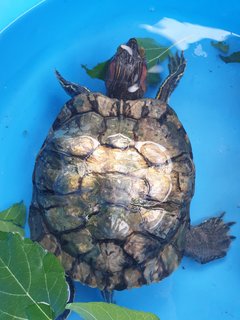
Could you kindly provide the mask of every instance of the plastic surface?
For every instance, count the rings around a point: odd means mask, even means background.
[[[202,1],[197,3],[190,1],[121,1],[117,3],[109,0],[85,2],[74,0],[47,0],[25,15],[0,34],[0,210],[5,208],[18,201],[23,200],[29,205],[31,198],[32,186],[31,177],[36,156],[59,110],[68,98],[55,79],[54,72],[55,67],[68,79],[82,84],[93,90],[105,92],[104,82],[90,78],[80,66],[85,63],[90,67],[111,57],[118,45],[125,42],[131,37],[152,37],[161,43],[172,45],[167,39],[141,28],[141,24],[154,24],[164,17],[169,17],[177,20],[239,33],[238,1],[234,0],[230,3]],[[240,319],[239,296],[240,270],[240,242],[239,238],[240,224],[240,146],[239,142],[240,132],[239,84],[240,64],[225,64],[218,56],[219,52],[210,45],[210,38],[191,44],[185,53],[188,63],[184,77],[171,97],[170,104],[177,113],[187,132],[192,144],[197,175],[195,195],[191,207],[192,224],[198,223],[206,218],[226,211],[225,221],[239,221],[232,229],[232,234],[238,237],[233,243],[226,258],[202,266],[188,258],[184,258],[178,270],[161,283],[115,294],[116,301],[120,305],[136,309],[154,312],[163,320],[212,320]],[[101,295],[97,290],[77,285],[77,301],[101,301]],[[235,36],[229,40],[231,52],[240,50],[240,40]],[[145,96],[153,97],[158,89],[150,88]],[[163,76],[167,76],[167,67],[165,63]],[[78,319],[77,315],[72,314],[70,319]]]
[[[29,11],[33,9],[39,4],[47,0],[1,0],[0,3],[0,31],[7,27],[8,25],[13,23],[23,15],[28,13]]]

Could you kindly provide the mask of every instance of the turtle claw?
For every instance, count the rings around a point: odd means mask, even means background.
[[[235,224],[235,222],[231,222],[225,223],[222,219],[225,213],[222,213],[219,217],[215,217],[207,220],[200,224],[194,227],[191,227],[187,233],[186,238],[185,255],[189,256],[201,263],[206,263],[211,261],[225,256],[230,245],[232,240],[236,237],[227,234],[231,226]]]
[[[186,60],[184,56],[183,52],[182,50],[180,56],[178,52],[178,50],[175,55],[171,56],[169,54],[169,61],[168,65],[169,73],[172,74],[176,72],[181,65],[184,69],[186,65]]]
[[[225,211],[224,211],[220,213],[219,217],[220,219],[223,218],[226,213]]]
[[[230,222],[226,224],[229,226],[230,227],[236,224],[236,222]]]
[[[76,95],[84,93],[84,94],[88,94],[90,91],[89,89],[85,87],[72,82],[70,82],[63,78],[61,74],[56,70],[55,69],[55,74],[61,85],[67,94],[71,96],[72,97],[76,96]]]

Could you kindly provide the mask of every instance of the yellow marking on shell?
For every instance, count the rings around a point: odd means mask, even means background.
[[[79,188],[79,177],[77,174],[69,172],[61,174],[60,174],[55,181],[53,185],[53,188],[55,192],[62,194],[66,194],[70,192],[74,192],[78,190]]]
[[[92,152],[98,147],[100,143],[95,139],[89,136],[81,136],[77,138],[77,143],[72,149],[73,152],[75,152],[75,154],[82,156],[86,155]]]
[[[168,198],[172,190],[173,185],[172,182],[171,174],[165,172],[162,168],[163,167],[156,167],[152,166],[152,167],[145,168],[138,170],[135,171],[131,174],[135,177],[137,177],[146,181],[149,186],[148,196],[157,201],[163,202],[167,201]]]
[[[90,136],[86,136],[85,135],[81,136],[81,138],[85,138],[91,140],[93,144],[93,147],[94,149],[98,147],[98,145],[100,145],[99,141]]]
[[[168,153],[166,148],[163,146],[157,143],[150,141],[140,141],[135,144],[135,148],[147,159],[152,163],[155,165],[164,165],[164,171],[167,173],[171,173],[172,169],[172,163],[171,158]]]
[[[111,135],[106,138],[106,143],[114,147],[122,149],[126,148],[131,145],[133,145],[133,141],[131,139],[120,133],[116,133],[118,134]]]
[[[77,232],[71,232],[63,235],[62,238],[63,240],[67,242],[67,246],[71,254],[76,255],[88,252],[89,251],[94,247],[92,240],[92,238],[90,232],[86,228],[81,230],[80,230]]]
[[[93,152],[99,145],[99,141],[89,136],[81,135],[83,136],[77,136],[71,137],[73,136],[64,135],[66,136],[57,136],[53,139],[53,143],[61,150],[61,148],[64,152],[71,153],[72,155],[81,156],[85,156]]]
[[[140,169],[147,168],[147,165],[142,156],[133,148],[128,148],[124,150],[116,148],[113,148],[105,146],[99,146],[92,154],[87,160],[88,170],[99,173],[116,172],[127,174]]]
[[[172,190],[172,180],[170,175],[169,174],[165,174],[162,170],[158,170],[152,167],[150,167],[146,176],[151,188],[149,194],[151,198],[164,202],[167,201],[168,197],[170,194]]]
[[[173,187],[171,178],[172,164],[171,160],[167,153],[167,149],[161,145],[150,141],[138,142],[134,145],[137,150],[133,148],[127,148],[129,144],[134,143],[131,139],[119,133],[111,135],[107,138],[115,148],[100,145],[89,157],[86,162],[88,172],[92,172],[106,175],[104,180],[108,181],[107,174],[110,173],[132,174],[132,178],[128,178],[133,181],[134,185],[131,184],[135,195],[136,196],[141,198],[140,192],[137,196],[135,188],[135,183],[142,191],[142,196],[147,195],[158,201],[164,202],[168,199]],[[117,192],[117,185],[121,184],[125,178],[121,178],[119,182],[119,178],[115,178],[106,190],[109,197],[113,190],[119,195],[115,195],[113,203],[117,203],[117,197],[122,203],[125,192],[119,190],[120,193]],[[148,191],[141,185],[144,180],[150,186]],[[152,164],[152,166],[148,166],[144,158],[149,160]],[[98,188],[95,181],[93,189]],[[100,185],[104,186],[106,182],[101,182]],[[90,180],[93,182],[93,176]],[[101,195],[104,197],[105,193]],[[136,180],[137,178],[141,180]],[[109,191],[113,188],[111,192]]]
[[[158,209],[156,210],[147,210],[142,212],[141,215],[144,222],[144,223],[150,231],[155,229],[161,223],[163,219],[165,214],[165,210],[163,209]]]
[[[166,202],[168,198],[171,193],[173,186],[172,181],[169,175],[170,183],[170,184],[168,192],[165,197],[162,201],[162,202]]]
[[[163,152],[165,152],[167,149],[163,146],[157,143],[150,141],[138,141],[140,142],[136,142],[135,146],[140,152],[141,147],[146,144],[148,143],[151,144],[155,145]]]
[[[152,167],[145,171],[145,178],[149,183],[150,187],[150,191],[149,195],[153,198],[159,200],[163,202],[167,201],[168,198],[172,190],[172,183],[171,174],[173,166],[171,159],[165,147],[157,143],[150,141],[140,141],[135,144],[135,148],[147,159],[156,166],[156,168]]]

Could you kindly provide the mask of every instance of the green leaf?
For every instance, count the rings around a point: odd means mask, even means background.
[[[101,302],[93,302],[89,303],[72,303],[67,305],[67,308],[71,310],[76,312],[86,320],[160,320],[157,316],[151,313],[132,310],[112,304],[105,303]]]
[[[147,84],[151,86],[155,86],[159,84],[161,82],[161,78],[160,73],[148,73],[147,76]]]
[[[48,319],[54,319],[54,313],[49,304],[43,303],[38,303],[30,305],[26,308],[26,313],[29,319],[45,320],[46,318],[45,314],[46,315],[50,318]]]
[[[26,219],[26,208],[23,202],[18,203],[14,204],[11,207],[1,212],[0,213],[0,220],[10,221],[19,226],[24,227]]]
[[[0,231],[4,232],[8,232],[19,233],[23,238],[24,234],[24,229],[21,227],[20,227],[9,221],[1,221],[0,219]]]
[[[9,208],[1,212],[0,213],[0,231],[7,232],[15,232],[20,233],[23,237],[24,233],[24,232],[23,228],[25,224],[26,218],[26,208],[23,202],[21,202],[13,205]]]
[[[104,82],[107,70],[107,67],[110,60],[107,60],[107,61],[97,64],[94,68],[90,69],[85,65],[81,65],[84,70],[86,71],[89,76],[93,78],[97,78],[103,80]]]
[[[157,43],[154,39],[150,38],[137,38],[137,41],[140,46],[144,48],[146,57],[148,73],[147,76],[147,83],[150,85],[158,85],[161,81],[161,79],[160,72],[156,71],[157,69],[156,67],[168,57],[171,53],[170,48],[161,45]]]
[[[161,80],[160,73],[155,71],[154,67],[159,65],[159,63],[165,60],[171,53],[169,48],[161,45],[157,43],[154,39],[148,38],[137,38],[138,45],[144,48],[146,57],[148,73],[147,78],[147,83],[150,85],[155,85],[159,84]],[[110,60],[97,64],[94,68],[90,69],[85,65],[82,65],[82,67],[87,73],[90,77],[105,80],[108,64]]]
[[[236,52],[235,52],[228,56],[226,56],[220,55],[220,58],[226,63],[239,63],[240,61],[240,51]]]
[[[136,39],[139,45],[144,48],[145,52],[148,70],[163,61],[171,54],[170,49],[170,48],[163,46],[157,43],[154,39],[150,38],[138,38]]]
[[[223,52],[223,53],[227,53],[229,49],[229,45],[224,41],[214,42],[216,41],[211,41],[211,45],[217,49]]]
[[[29,239],[22,239],[21,235],[10,233],[0,232],[0,289],[0,319],[9,320],[16,319],[37,320],[35,319],[51,320],[53,319],[50,307],[53,311],[55,316],[59,315],[63,311],[66,304],[68,295],[67,286],[65,279],[65,272],[55,256],[47,252],[38,244],[33,242]],[[32,315],[38,313],[37,317]]]

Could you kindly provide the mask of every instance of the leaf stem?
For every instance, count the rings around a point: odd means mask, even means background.
[[[148,64],[158,59],[168,51],[180,43],[184,42],[186,39],[190,37],[190,35],[187,36],[174,43],[165,50],[159,55],[156,57],[155,57],[147,62]]]

